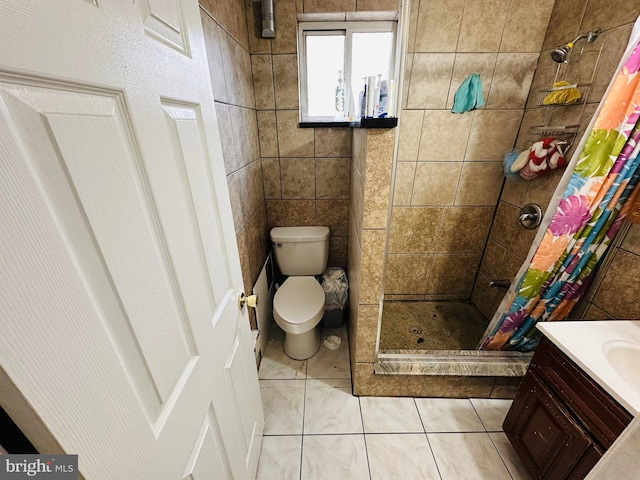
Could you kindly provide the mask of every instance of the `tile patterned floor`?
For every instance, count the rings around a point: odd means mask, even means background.
[[[417,479],[450,480],[525,480],[529,478],[502,430],[501,423],[510,405],[510,400],[358,397],[352,396],[346,328],[323,331],[323,338],[330,334],[339,335],[343,340],[341,348],[332,351],[322,345],[318,353],[307,361],[292,360],[283,353],[283,333],[274,325],[259,372],[266,424],[257,476],[259,480],[293,479],[306,480],[326,479],[335,480],[361,479],[366,480]]]

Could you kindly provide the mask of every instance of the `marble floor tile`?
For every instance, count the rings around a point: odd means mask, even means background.
[[[472,405],[468,399],[428,398],[416,398],[415,401],[426,432],[428,433],[459,432],[484,432],[484,427]]]
[[[428,442],[425,434],[366,434],[365,438],[371,475],[371,480],[408,479],[440,480],[440,476]]]
[[[511,404],[511,400],[381,397],[353,397],[346,326],[321,330],[321,339],[334,334],[342,338],[341,348],[331,351],[322,344],[318,353],[306,362],[290,359],[283,351],[284,332],[274,324],[271,329],[259,373],[265,418],[265,429],[257,475],[257,480],[286,479],[316,480],[370,479],[523,480],[530,478],[502,429],[502,423]]]
[[[256,480],[271,480],[275,479],[292,480],[296,480],[300,479],[301,460],[302,436],[264,436],[262,443],[262,447],[259,460]]]
[[[304,404],[305,386],[305,382],[300,380],[261,380],[260,384],[265,420],[264,435],[302,435]]]
[[[318,387],[328,387],[333,388],[352,389],[352,383],[351,378],[322,378],[318,379],[307,379],[307,385]]]
[[[282,342],[267,342],[259,370],[259,379],[303,379],[306,377],[307,365],[307,361],[294,360],[287,356],[284,351]]]
[[[305,435],[303,439],[301,478],[305,480],[369,480],[369,473],[364,435]]]
[[[529,480],[530,478],[528,473],[507,437],[505,433],[501,432],[493,432],[489,434],[492,440],[509,471],[514,480]]]
[[[309,378],[306,382],[307,387],[318,388],[340,388],[342,389],[351,388],[352,386],[351,378],[329,378],[313,379]]]
[[[321,343],[319,351],[312,357],[308,360],[307,373],[307,378],[313,379],[322,378],[350,378],[350,366],[348,342],[343,340],[339,348],[335,350],[330,350]]]
[[[304,434],[340,434],[363,433],[363,427],[358,398],[352,395],[350,385],[345,388],[332,387],[321,380],[308,380],[306,390],[304,424]]]
[[[438,433],[434,434],[427,434],[442,480],[477,480],[481,479],[502,480],[511,480],[511,477],[492,441],[487,433]]]
[[[419,433],[424,431],[415,403],[413,398],[391,397],[360,397],[360,401],[365,433]]]
[[[503,431],[502,424],[511,405],[512,400],[496,399],[470,399],[471,402],[487,431]]]

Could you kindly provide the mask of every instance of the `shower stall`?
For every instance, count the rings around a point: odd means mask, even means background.
[[[523,206],[536,203],[544,212],[563,174],[559,169],[529,182],[518,178],[505,179],[502,160],[509,149],[526,150],[540,135],[540,127],[562,126],[568,144],[577,143],[587,127],[624,51],[631,28],[607,28],[599,35],[590,35],[597,25],[576,25],[577,32],[590,31],[567,44],[567,33],[542,28],[536,54],[530,45],[512,44],[507,54],[493,49],[471,49],[462,39],[433,54],[419,31],[409,44],[401,124],[398,132],[354,131],[349,244],[349,267],[351,287],[349,331],[355,394],[511,396],[532,355],[527,353],[479,351],[475,350],[514,278],[528,256],[537,231],[524,229],[518,221]],[[487,107],[459,115],[450,113],[455,90],[468,75],[480,72]],[[538,102],[539,92],[549,89],[560,73],[583,88],[583,98],[574,104],[550,107]],[[529,15],[550,18],[554,6],[531,5]],[[579,319],[591,305],[587,302],[575,315]],[[551,107],[554,124],[548,124]],[[602,55],[598,70],[594,67]]]

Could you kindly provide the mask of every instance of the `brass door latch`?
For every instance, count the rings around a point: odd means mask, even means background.
[[[241,311],[245,305],[254,308],[256,308],[258,304],[258,295],[253,295],[245,296],[244,292],[242,292],[238,297],[238,307]]]

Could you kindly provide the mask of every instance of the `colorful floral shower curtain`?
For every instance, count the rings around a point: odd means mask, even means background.
[[[640,178],[639,160],[640,138],[640,44],[636,42],[635,47],[614,80],[580,152],[569,182],[528,268],[517,284],[495,324],[481,344],[480,349],[530,351],[537,346],[540,336],[535,327],[536,322],[563,320],[588,288],[593,271],[602,258],[619,229],[630,205],[627,201]]]

